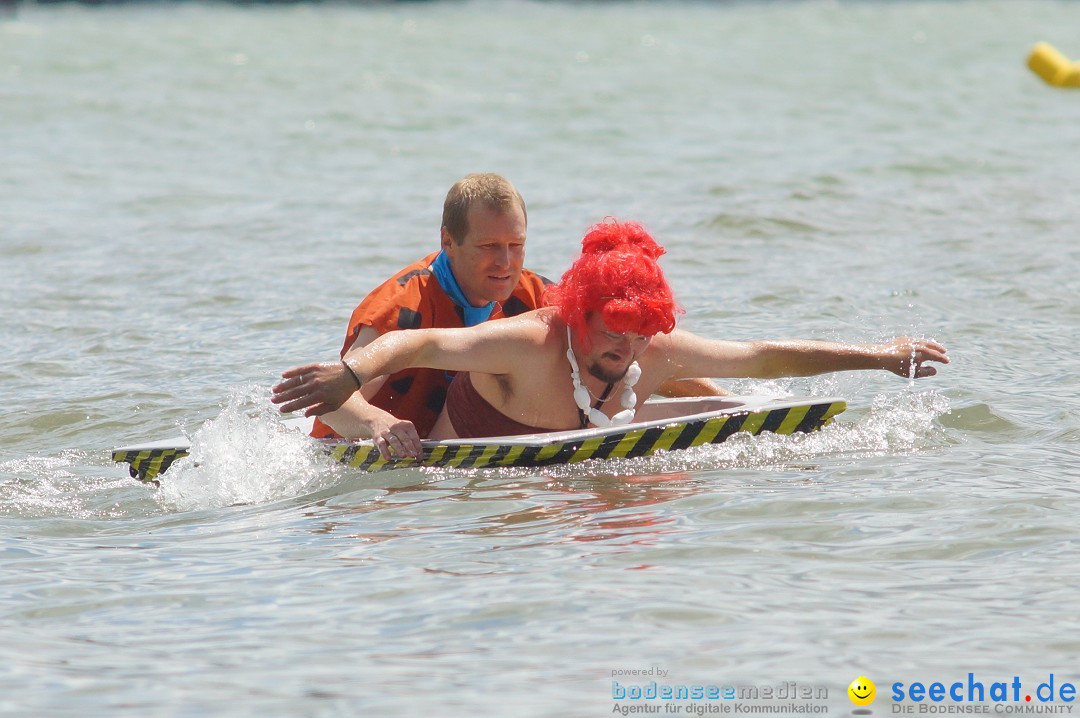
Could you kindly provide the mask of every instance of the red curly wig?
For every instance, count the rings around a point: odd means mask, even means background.
[[[639,223],[609,219],[590,227],[582,241],[582,253],[557,284],[550,286],[544,294],[544,304],[555,307],[560,318],[582,336],[589,313],[597,312],[611,331],[651,336],[661,332],[669,333],[674,329],[676,313],[682,313],[656,260],[666,252]]]

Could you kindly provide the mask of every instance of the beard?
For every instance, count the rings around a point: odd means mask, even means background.
[[[625,366],[620,369],[609,370],[602,367],[597,363],[590,364],[586,368],[590,375],[604,382],[612,384],[622,379],[625,375],[629,368],[629,365],[633,360]]]

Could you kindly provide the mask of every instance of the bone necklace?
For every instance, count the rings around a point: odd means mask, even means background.
[[[570,329],[567,325],[567,335],[568,347],[566,355],[571,367],[571,375],[574,387],[574,399],[582,415],[595,426],[601,428],[631,423],[636,413],[637,396],[633,389],[641,375],[641,370],[636,360],[630,364],[623,378],[624,388],[619,402],[624,409],[610,418],[599,410],[607,396],[607,391],[603,394],[595,407],[590,406],[590,392],[581,382],[579,366],[572,348]]]

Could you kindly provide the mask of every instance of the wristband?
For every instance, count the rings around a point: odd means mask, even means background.
[[[342,360],[340,361],[347,370],[354,380],[356,382],[357,390],[361,389],[362,383],[359,377],[356,373],[346,361]]]

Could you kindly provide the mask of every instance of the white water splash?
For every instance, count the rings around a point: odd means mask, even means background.
[[[177,510],[192,510],[241,504],[258,504],[304,494],[322,486],[321,476],[325,482],[327,464],[314,442],[302,433],[283,425],[277,409],[270,404],[268,389],[251,384],[230,395],[220,414],[189,436],[191,444],[189,455],[175,462],[169,469],[156,496],[161,505]]]
[[[832,424],[816,432],[788,436],[766,433],[755,436],[742,433],[737,434],[723,444],[703,448],[703,452],[716,466],[755,467],[779,467],[837,455],[902,455],[942,446],[948,443],[943,427],[937,422],[937,418],[949,410],[949,400],[935,391],[922,392],[904,391],[891,394],[880,394],[873,399],[868,412],[854,419],[858,412],[857,406],[836,418]]]
[[[877,454],[899,454],[944,446],[949,443],[945,430],[937,420],[951,410],[951,401],[936,390],[920,391],[911,390],[893,394],[881,394],[875,397],[871,404],[869,413],[854,424],[844,427],[849,451],[865,451]]]

